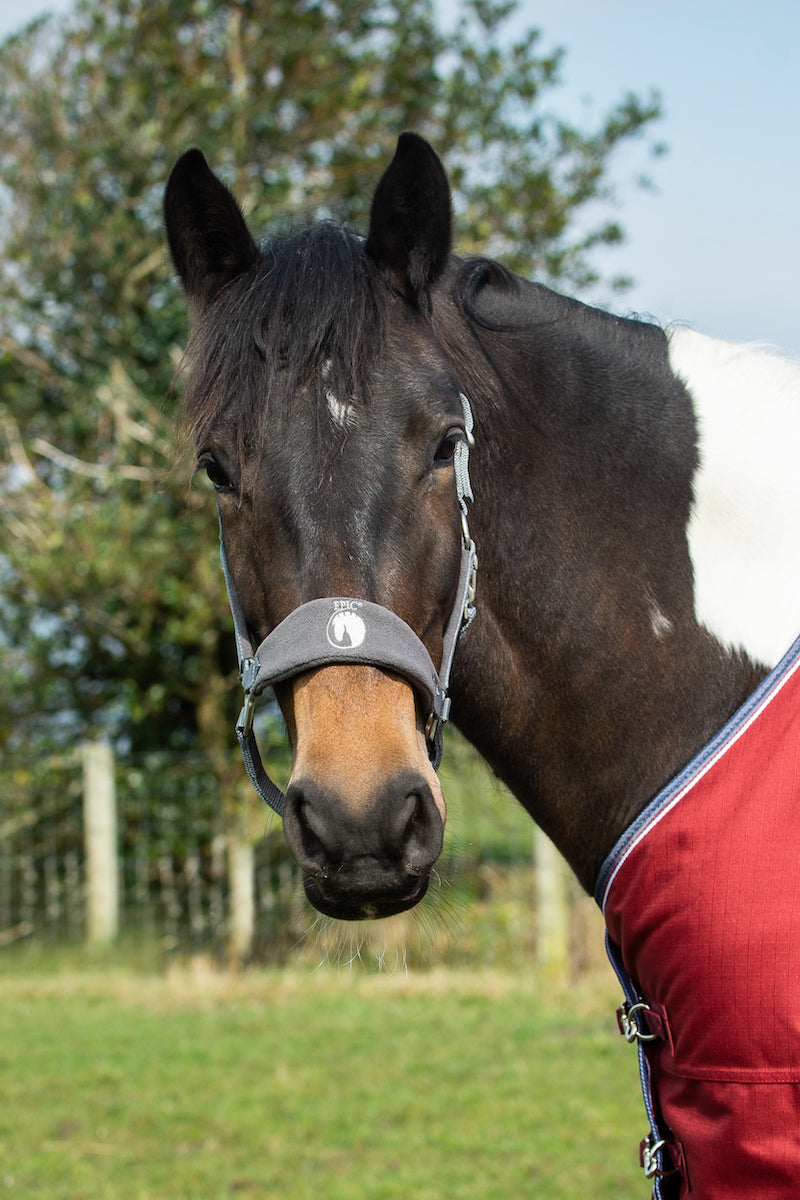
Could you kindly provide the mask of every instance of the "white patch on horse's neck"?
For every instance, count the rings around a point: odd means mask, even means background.
[[[773,667],[800,633],[800,551],[796,521],[800,512],[800,472],[796,455],[800,439],[800,365],[761,347],[724,343],[681,327],[669,332],[671,367],[691,392],[697,417],[700,464],[694,480],[694,505],[687,532],[694,573],[696,618],[726,646],[741,648],[766,665]]]
[[[653,595],[647,590],[645,596],[651,628],[657,640],[662,640],[674,631],[674,623],[663,611]]]

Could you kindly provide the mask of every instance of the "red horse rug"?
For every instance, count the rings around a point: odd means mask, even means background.
[[[800,1197],[800,639],[733,718],[668,787],[661,792],[619,840],[600,873],[596,895],[605,915],[609,953],[627,996],[619,1014],[622,1031],[639,1044],[642,1081],[651,1129],[642,1146],[642,1165],[654,1181],[653,1197],[701,1200],[783,1200]]]

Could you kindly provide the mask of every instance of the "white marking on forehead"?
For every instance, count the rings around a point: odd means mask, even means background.
[[[355,407],[350,403],[346,403],[339,400],[329,388],[325,394],[330,415],[335,424],[344,430],[355,422]]]
[[[341,429],[345,429],[355,421],[355,408],[352,403],[340,401],[329,387],[325,393],[328,409],[333,422]],[[332,359],[326,359],[322,364],[320,370],[323,381],[327,381],[331,373]]]
[[[694,574],[696,618],[726,646],[739,647],[767,666],[775,665],[800,633],[800,554],[796,522],[800,512],[800,474],[797,448],[800,444],[800,365],[759,346],[728,344],[680,327],[669,333],[671,366],[692,395],[698,427],[700,464],[694,480],[694,503],[687,533]]]

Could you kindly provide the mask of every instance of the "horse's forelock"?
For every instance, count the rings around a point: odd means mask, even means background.
[[[327,397],[331,391],[345,404],[368,402],[368,363],[380,354],[384,343],[386,289],[377,270],[364,252],[362,239],[339,227],[324,223],[266,244],[256,265],[230,284],[195,321],[187,350],[187,371],[182,403],[184,428],[197,444],[222,422],[235,429],[240,459],[263,440],[269,420],[291,418],[301,389],[307,398],[309,384],[320,413],[317,425],[329,426]]]

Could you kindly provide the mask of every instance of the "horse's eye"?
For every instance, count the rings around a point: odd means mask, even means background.
[[[231,489],[232,485],[229,478],[219,462],[210,455],[203,455],[198,462],[198,469],[205,470],[207,476],[217,492],[218,491],[227,491]]]
[[[437,449],[433,460],[438,464],[448,464],[453,461],[458,443],[460,439],[457,433],[451,433],[444,438]]]

